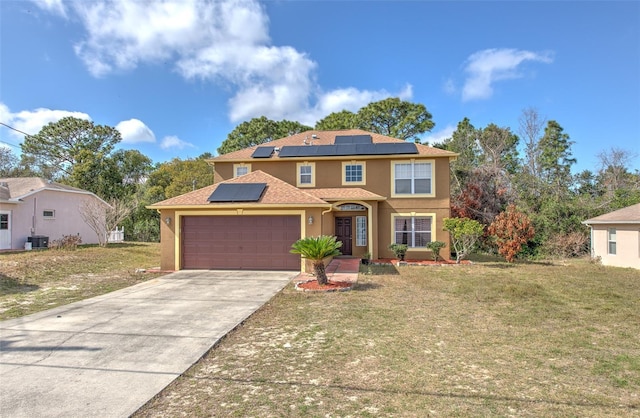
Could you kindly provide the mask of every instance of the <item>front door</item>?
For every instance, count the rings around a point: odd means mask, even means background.
[[[337,240],[342,242],[343,244],[340,250],[343,255],[352,255],[352,217],[335,217],[335,233]]]
[[[0,249],[11,249],[11,212],[0,212]]]

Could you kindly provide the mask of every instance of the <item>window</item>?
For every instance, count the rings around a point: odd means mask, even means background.
[[[54,219],[55,217],[55,211],[53,210],[43,210],[43,218],[46,219]]]
[[[249,164],[234,164],[233,168],[234,172],[233,171],[234,178],[237,177],[247,174],[252,171],[251,170],[251,165]]]
[[[394,243],[399,244],[405,244],[410,248],[425,248],[427,244],[432,241],[432,235],[431,231],[432,223],[432,216],[394,216],[393,223]]]
[[[425,195],[432,195],[432,184],[433,180],[432,171],[433,162],[413,161],[403,162],[392,162],[392,170],[393,186],[392,196]]]
[[[608,254],[612,255],[616,255],[616,229],[611,227],[608,231]]]
[[[297,187],[315,187],[315,163],[303,162],[305,163],[297,163]]]
[[[367,235],[366,216],[356,216],[356,246],[367,246]]]
[[[8,230],[9,228],[9,215],[7,214],[0,214],[0,230]]]
[[[366,176],[365,166],[364,162],[351,161],[349,162],[342,162],[342,174],[343,172],[342,183],[344,185],[362,185],[367,184],[365,180]]]

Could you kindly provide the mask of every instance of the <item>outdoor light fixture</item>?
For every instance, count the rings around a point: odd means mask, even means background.
[[[165,223],[168,225],[170,225],[171,221],[171,219],[172,218],[169,217],[165,218]]]
[[[309,225],[312,225],[314,221],[314,220],[313,216],[309,216],[308,221]]]

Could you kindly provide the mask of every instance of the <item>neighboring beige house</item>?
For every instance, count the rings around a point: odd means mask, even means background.
[[[0,178],[0,249],[23,249],[29,237],[46,237],[50,240],[58,239],[65,235],[80,235],[83,243],[90,244],[98,243],[96,234],[83,220],[78,209],[84,200],[91,198],[108,205],[94,194],[88,191],[34,177],[27,178]]]
[[[640,269],[640,203],[584,221],[583,223],[591,228],[591,257],[600,257],[603,265],[622,267],[630,267]]]
[[[407,259],[429,259],[432,255],[425,245],[432,241],[444,241],[447,245],[440,255],[449,259],[449,234],[443,231],[443,219],[450,216],[449,163],[458,156],[452,152],[360,130],[317,131],[313,130],[219,156],[208,161],[214,168],[214,185],[148,206],[161,212],[161,267],[168,270],[193,269],[279,269],[298,270],[306,268],[299,255],[289,254],[292,243],[301,238],[322,235],[335,235],[343,244],[341,252],[358,258],[369,252],[372,258],[391,258],[395,256],[387,247],[392,243],[408,244]]]

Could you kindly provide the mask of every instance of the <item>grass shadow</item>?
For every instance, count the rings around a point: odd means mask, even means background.
[[[37,285],[27,284],[23,283],[19,280],[5,275],[0,273],[0,296],[14,294],[27,293],[38,290],[40,287]]]
[[[394,265],[390,264],[370,264],[368,265],[360,265],[359,273],[365,275],[372,275],[376,276],[379,275],[399,275],[400,273]]]
[[[367,283],[357,282],[352,289],[352,291],[364,291],[375,290],[380,288],[384,286],[377,283],[373,283],[371,282]]]

